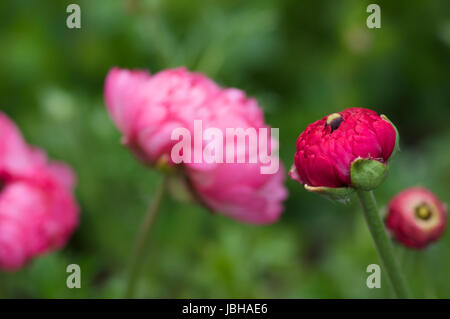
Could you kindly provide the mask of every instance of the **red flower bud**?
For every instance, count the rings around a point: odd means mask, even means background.
[[[396,240],[408,247],[418,249],[422,249],[432,242],[438,240],[442,235],[446,227],[446,220],[447,218],[446,207],[435,195],[425,188],[419,187],[413,187],[405,190],[396,195],[389,204],[388,209],[388,214],[385,221],[386,225]]]
[[[384,115],[380,116],[374,111],[361,108],[349,108],[339,113],[335,113],[325,117],[309,125],[298,137],[294,165],[290,173],[292,178],[305,185],[307,189],[322,188],[336,188],[351,187],[367,189],[373,189],[384,179],[387,162],[395,148],[398,135],[394,126]],[[380,172],[377,176],[370,174],[375,171]]]

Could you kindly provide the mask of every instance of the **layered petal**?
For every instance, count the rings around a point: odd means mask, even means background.
[[[216,165],[214,170],[189,170],[188,175],[192,182],[194,189],[203,201],[212,211],[224,214],[234,219],[249,223],[258,224],[265,224],[272,223],[278,220],[283,210],[282,203],[287,196],[287,190],[283,185],[285,177],[282,167],[276,174],[261,174],[258,165],[250,164],[222,164]]]
[[[147,72],[113,68],[106,77],[104,90],[105,102],[112,118],[122,133],[124,144],[129,147],[143,161],[152,164],[164,155],[169,155],[171,147],[176,143],[169,138],[174,127],[185,127],[191,130],[195,119],[211,116],[211,110],[205,106],[207,101],[220,92],[219,87],[213,82],[201,74],[189,72],[183,68],[162,71],[152,76]]]

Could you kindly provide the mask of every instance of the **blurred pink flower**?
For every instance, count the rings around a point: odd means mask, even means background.
[[[391,200],[388,207],[388,214],[385,221],[387,227],[397,241],[408,247],[418,249],[424,248],[431,243],[438,240],[443,234],[445,230],[447,222],[447,208],[432,192],[422,187],[412,187],[402,191]]]
[[[151,76],[147,72],[123,70],[114,67],[107,76],[105,86],[105,101],[112,118],[124,136],[124,142],[144,163],[154,164],[163,158],[170,159],[171,148],[178,142],[171,139],[172,131],[177,128],[185,128],[193,133],[195,120],[202,120],[203,129],[214,127],[222,131],[225,137],[225,128],[267,128],[262,111],[256,100],[247,98],[244,92],[234,88],[223,89],[202,74],[188,72],[185,68],[166,70]],[[180,168],[189,180],[189,184],[199,200],[210,209],[241,221],[252,223],[268,223],[276,221],[283,210],[282,201],[288,196],[284,184],[284,168],[279,168],[275,174],[261,174],[260,169],[262,162],[254,163],[184,163]],[[248,143],[237,143],[235,157],[240,151],[248,155],[249,149]],[[272,152],[279,145],[269,140],[269,148]],[[222,148],[226,149],[226,142],[224,137]]]
[[[74,182],[74,177],[72,171],[62,163],[48,162],[44,153],[27,145],[17,128],[6,115],[0,112],[0,269],[15,270],[23,266],[32,258],[63,246],[67,241],[78,224],[78,208],[71,193]]]

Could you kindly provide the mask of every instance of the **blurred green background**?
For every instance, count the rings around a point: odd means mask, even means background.
[[[381,208],[397,192],[408,186],[421,185],[428,187],[446,202],[450,202],[450,2],[446,0],[421,1],[376,1],[381,7],[381,29],[368,29],[366,7],[373,1],[225,0],[146,0],[46,1],[2,0],[0,4],[0,108],[17,123],[30,143],[46,149],[52,158],[66,161],[76,170],[78,177],[76,194],[81,210],[81,225],[65,249],[38,259],[18,273],[0,273],[0,292],[3,297],[77,298],[84,297],[122,297],[127,264],[140,222],[161,177],[157,172],[145,169],[119,142],[120,135],[107,115],[102,96],[104,77],[112,66],[149,69],[153,72],[182,65],[203,72],[224,86],[241,88],[260,102],[269,124],[280,128],[281,158],[287,168],[292,164],[296,139],[307,124],[327,114],[352,106],[368,107],[385,114],[397,125],[401,136],[401,152],[393,159],[389,178],[376,192]],[[137,297],[164,298],[378,298],[391,296],[387,277],[382,277],[382,289],[368,289],[366,267],[379,260],[356,200],[345,206],[306,192],[297,182],[288,180],[289,195],[281,220],[273,225],[261,227],[246,225],[208,212],[198,206],[181,204],[167,197],[155,224],[137,293]],[[416,297],[450,298],[450,236],[448,232],[440,242],[422,252],[408,251],[397,245],[396,252]],[[82,289],[66,288],[66,265],[80,264],[82,272]],[[82,29],[68,29],[66,8],[71,2],[81,5]]]

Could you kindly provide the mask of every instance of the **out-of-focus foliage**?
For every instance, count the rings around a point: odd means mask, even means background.
[[[149,69],[153,72],[185,64],[189,69],[203,72],[225,86],[239,87],[258,99],[270,124],[280,128],[281,157],[286,167],[291,166],[297,137],[307,124],[329,113],[351,106],[368,107],[385,114],[397,125],[401,135],[401,150],[393,161],[388,179],[376,192],[382,208],[393,194],[408,186],[421,185],[428,187],[450,203],[450,2],[445,0],[421,1],[379,1],[383,28],[370,30],[365,26],[369,1],[229,0],[127,0],[44,1],[4,0],[0,2],[0,108],[18,123],[28,141],[46,149],[51,157],[69,162],[78,174],[77,198],[82,210],[81,225],[65,250],[38,259],[20,272],[0,274],[0,294],[5,297],[121,297],[124,289],[127,263],[139,224],[161,177],[157,172],[144,169],[119,142],[119,134],[107,115],[102,98],[103,82],[108,69],[114,66]],[[198,206],[181,204],[167,197],[151,235],[151,242],[138,290],[138,297],[274,297],[305,298],[390,297],[387,279],[383,276],[381,289],[367,289],[366,266],[379,261],[358,205],[353,201],[348,205],[336,204],[306,192],[297,183],[288,180],[290,194],[283,217],[277,224],[261,227],[245,225],[208,212]],[[442,241],[423,252],[407,251],[399,246],[395,247],[415,297],[450,297],[450,237],[447,233]],[[82,29],[66,28],[66,5],[78,2],[82,11]],[[82,289],[66,288],[66,265],[78,263],[82,271]]]

